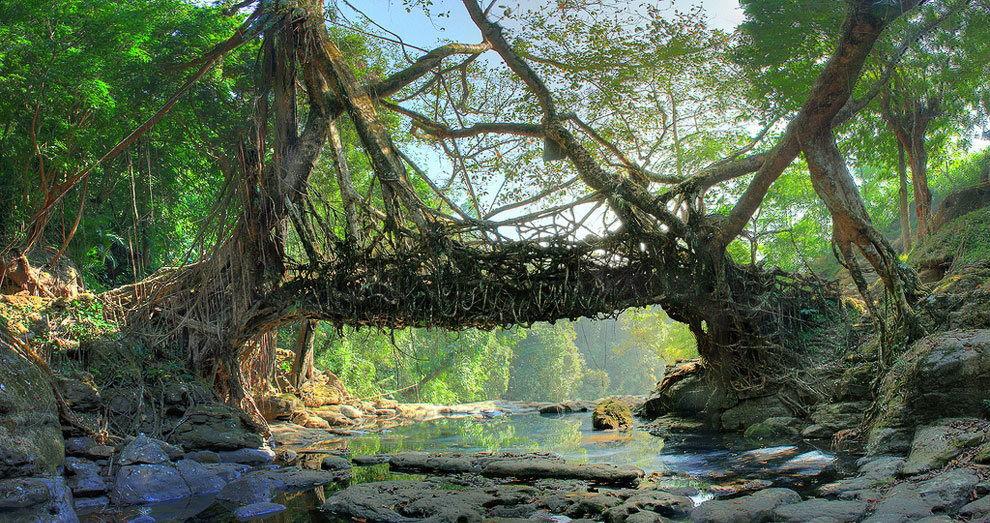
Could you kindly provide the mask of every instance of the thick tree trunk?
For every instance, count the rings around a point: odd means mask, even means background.
[[[300,324],[295,343],[294,352],[295,354],[290,375],[290,384],[297,388],[313,378],[313,348],[317,323],[315,320],[305,320]]]
[[[918,125],[911,136],[910,152],[909,156],[911,164],[912,184],[914,190],[915,208],[917,219],[917,238],[919,243],[924,241],[933,231],[932,195],[929,188],[927,176],[927,152],[924,137],[924,127]]]
[[[899,216],[901,229],[902,247],[904,253],[909,252],[912,247],[912,236],[907,183],[907,168],[905,160],[905,152],[903,147],[898,141],[898,172],[899,188],[898,192],[899,200]]]

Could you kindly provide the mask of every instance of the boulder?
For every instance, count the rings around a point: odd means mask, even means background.
[[[141,435],[125,445],[117,459],[117,465],[148,464],[159,464],[168,463],[170,459],[166,451],[166,444],[161,441]]]
[[[202,450],[225,451],[247,448],[259,448],[263,442],[257,432],[258,428],[244,412],[236,411],[225,405],[215,404],[198,405],[187,410],[183,423],[177,426],[169,438],[170,443],[178,444],[189,450]]]
[[[979,478],[969,470],[955,469],[920,482],[906,481],[895,486],[875,505],[874,516],[910,518],[919,518],[931,516],[936,512],[943,513],[954,513],[971,500],[971,494],[979,482]],[[874,521],[883,521],[881,518]]]
[[[827,403],[817,406],[811,414],[811,418],[812,422],[826,427],[834,432],[857,427],[863,419],[864,413],[870,406],[871,401],[855,401],[853,402]]]
[[[975,210],[990,206],[990,183],[985,182],[976,185],[959,189],[948,194],[942,201],[934,217],[934,225],[936,230],[940,229],[945,225],[954,220]]]
[[[526,518],[535,513],[534,500],[534,489],[528,487],[500,486],[488,489],[473,487],[454,489],[444,488],[440,483],[419,481],[387,481],[354,485],[331,496],[321,508],[323,514],[333,520],[359,520],[400,523],[424,520],[442,522],[482,522],[489,514],[512,514],[516,517]]]
[[[227,482],[222,477],[206,466],[196,461],[188,459],[182,459],[175,464],[177,470],[182,478],[190,489],[191,495],[199,495],[219,492]]]
[[[59,391],[65,400],[67,404],[73,411],[80,412],[93,412],[97,411],[102,407],[102,403],[99,392],[91,383],[75,378],[59,377],[56,381]]]
[[[901,472],[905,475],[913,475],[927,472],[933,469],[941,468],[965,449],[979,444],[990,435],[982,431],[972,430],[965,426],[966,420],[944,420],[934,425],[920,428],[916,431],[908,458]],[[964,427],[953,426],[955,421]]]
[[[851,522],[858,521],[860,517],[866,513],[868,507],[867,503],[860,501],[847,501],[812,498],[801,502],[779,506],[773,512],[773,521],[777,522],[798,523],[805,523],[820,518],[828,518],[841,522]]]
[[[218,495],[216,499],[238,505],[246,505],[271,501],[276,492],[284,490],[297,490],[310,489],[342,479],[341,475],[330,471],[303,469],[296,467],[285,467],[268,470],[263,470],[247,473],[225,485]]]
[[[797,418],[791,417],[773,417],[767,419],[760,423],[753,424],[746,428],[744,435],[749,438],[758,439],[770,439],[789,438],[796,437],[799,433],[800,422]]]
[[[895,453],[908,451],[915,426],[931,422],[941,417],[984,417],[990,400],[990,361],[990,329],[977,329],[961,331],[947,331],[931,335],[915,342],[909,350],[896,361],[882,381],[878,398],[880,414],[869,432],[867,454]]]
[[[51,475],[62,465],[64,457],[64,442],[58,418],[55,399],[52,385],[42,371],[4,343],[0,342],[0,428],[0,478],[36,475]]]
[[[654,418],[669,414],[676,414],[682,416],[697,416],[703,412],[714,414],[732,405],[732,401],[707,376],[699,359],[669,365],[665,368],[664,377],[649,395],[640,410],[639,415],[649,418]]]
[[[799,502],[801,498],[797,493],[790,489],[778,488],[770,488],[748,495],[726,500],[714,500],[703,503],[694,509],[690,515],[690,520],[695,523],[760,523],[770,521],[774,510],[781,505]]]
[[[325,470],[345,470],[349,469],[353,466],[350,461],[344,458],[337,456],[326,456],[321,461],[321,468]]]
[[[628,405],[618,400],[608,399],[598,404],[592,413],[592,425],[595,430],[622,429],[632,428],[633,423],[632,412]]]
[[[43,522],[76,523],[78,519],[73,507],[72,496],[62,476],[36,476],[28,477],[0,479],[0,523]]]
[[[276,457],[276,453],[268,447],[262,448],[244,448],[232,451],[222,451],[218,452],[218,456],[221,462],[226,463],[233,463],[251,465],[266,465],[272,463]]]
[[[263,417],[270,422],[278,420],[289,420],[294,412],[304,407],[302,400],[294,395],[286,393],[265,396],[255,401]]]
[[[306,410],[300,410],[293,413],[290,420],[291,422],[307,428],[322,429],[329,429],[330,425],[328,421]]]
[[[129,505],[153,503],[189,497],[192,493],[189,487],[177,469],[173,465],[139,464],[123,466],[119,471],[116,476],[110,498],[117,505]]]
[[[766,396],[742,400],[736,405],[722,412],[721,423],[723,429],[731,431],[742,431],[752,424],[763,422],[769,418],[780,417],[791,417],[791,412],[777,396]]]
[[[299,391],[299,394],[305,407],[310,408],[316,408],[325,405],[335,405],[340,403],[343,399],[339,390],[332,386],[324,384],[315,384],[312,382],[306,382]]]

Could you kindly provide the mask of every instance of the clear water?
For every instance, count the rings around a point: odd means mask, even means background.
[[[561,416],[521,414],[491,418],[469,417],[413,423],[385,432],[331,438],[299,449],[304,457],[320,460],[323,454],[345,451],[354,456],[416,451],[466,454],[484,451],[553,452],[575,463],[609,463],[614,465],[639,467],[659,483],[671,482],[702,487],[751,480],[769,480],[776,486],[784,486],[809,494],[819,484],[833,479],[851,467],[851,458],[831,453],[810,443],[779,442],[772,444],[751,441],[741,437],[714,433],[694,433],[665,439],[641,430],[606,432],[592,430],[590,413],[579,413]],[[316,510],[334,492],[351,484],[396,479],[419,479],[424,476],[394,473],[385,464],[353,468],[353,478],[347,482],[309,491],[280,494],[274,501],[287,506],[289,510],[264,519],[277,522],[322,521]],[[206,497],[81,516],[83,521],[126,521],[141,515],[149,515],[161,521],[234,521],[228,508]]]
[[[735,479],[765,479],[800,490],[832,478],[849,466],[849,458],[829,452],[825,446],[804,442],[778,442],[772,446],[733,435],[721,435],[717,433],[692,433],[664,439],[643,430],[617,431],[592,431],[590,413],[577,413],[560,416],[525,414],[488,418],[439,419],[402,426],[391,431],[330,439],[308,446],[305,451],[347,451],[354,455],[384,454],[413,451],[420,452],[471,453],[485,451],[553,452],[575,463],[607,463],[622,467],[639,467],[647,473],[688,475],[707,482],[720,483]]]

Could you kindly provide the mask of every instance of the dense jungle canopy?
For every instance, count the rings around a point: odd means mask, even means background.
[[[893,345],[920,336],[924,289],[903,256],[934,231],[933,205],[950,190],[988,179],[986,131],[990,97],[990,4],[985,0],[850,0],[842,2],[743,0],[744,22],[731,32],[713,27],[702,10],[662,1],[641,3],[577,0],[443,4],[301,0],[189,1],[25,0],[0,4],[0,229],[3,288],[56,295],[29,267],[65,267],[71,259],[87,289],[103,293],[109,313],[154,346],[177,350],[236,403],[246,398],[245,387],[271,376],[277,346],[296,346],[296,376],[314,361],[366,384],[368,393],[418,384],[436,401],[603,393],[610,379],[604,355],[582,330],[582,317],[619,316],[628,368],[656,366],[694,349],[734,388],[766,387],[789,379],[807,347],[834,344],[835,326],[846,322],[834,276],[848,274],[879,333]],[[417,48],[377,15],[398,8],[432,21],[438,32],[436,48]],[[447,42],[439,28],[455,24],[477,39]]]

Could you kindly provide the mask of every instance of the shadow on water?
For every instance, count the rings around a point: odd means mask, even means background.
[[[435,452],[468,454],[478,452],[552,452],[574,463],[607,463],[622,467],[639,467],[662,484],[676,483],[700,486],[757,480],[764,480],[808,494],[821,483],[830,481],[852,468],[852,458],[833,454],[808,442],[769,444],[737,436],[714,433],[687,433],[662,438],[641,430],[600,432],[592,430],[590,413],[578,413],[560,416],[524,414],[491,418],[472,417],[440,419],[397,427],[390,431],[327,439],[299,450],[308,459],[322,459],[322,453],[358,456],[407,452]],[[388,464],[353,467],[351,479],[310,491],[282,493],[272,501],[285,505],[288,510],[259,520],[277,523],[323,521],[317,510],[331,494],[352,484],[391,480],[418,480],[425,476],[390,472]],[[110,518],[90,517],[83,521],[127,521],[144,513],[160,521],[235,521],[229,508],[208,497],[188,499],[174,505],[166,503],[126,509]]]

